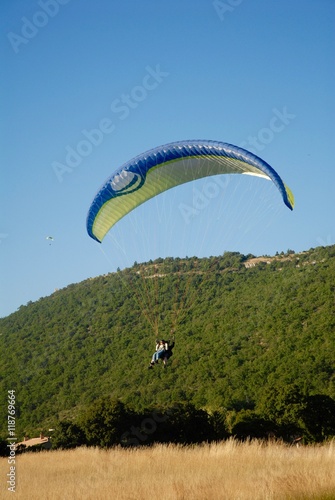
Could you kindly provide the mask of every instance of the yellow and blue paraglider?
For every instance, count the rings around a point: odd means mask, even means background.
[[[292,210],[294,206],[294,198],[292,193],[274,169],[263,160],[252,153],[239,147],[226,143],[207,140],[191,140],[176,142],[157,147],[136,157],[123,165],[110,177],[96,195],[91,205],[87,218],[87,230],[89,235],[98,242],[102,242],[108,231],[123,217],[141,204],[161,193],[184,183],[205,177],[222,174],[243,174],[261,177],[273,181],[279,191],[286,206]]]

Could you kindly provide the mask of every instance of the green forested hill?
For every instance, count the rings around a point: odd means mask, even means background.
[[[22,307],[15,313],[0,320],[0,385],[2,434],[7,432],[7,390],[16,390],[18,434],[55,425],[58,419],[71,418],[101,396],[110,395],[139,410],[152,406],[188,401],[205,410],[254,408],[274,387],[280,388],[295,383],[305,395],[321,394],[335,398],[335,327],[334,304],[335,274],[335,246],[315,248],[297,255],[291,252],[273,257],[256,258],[235,253],[226,253],[220,257],[157,260],[76,284]],[[176,348],[166,370],[159,364],[152,370],[147,369],[155,344],[156,337],[170,337],[171,327],[175,330]]]

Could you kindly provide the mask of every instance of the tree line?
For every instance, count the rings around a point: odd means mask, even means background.
[[[229,411],[225,410],[210,412],[197,408],[190,403],[181,403],[158,409],[150,409],[138,412],[122,402],[107,396],[101,398],[87,408],[75,421],[63,420],[59,422],[51,437],[52,449],[68,449],[84,446],[92,446],[106,449],[116,446],[127,447],[148,446],[159,443],[170,443],[186,445],[223,440],[233,437],[239,440],[251,439],[280,440],[289,444],[304,444],[324,442],[335,438],[335,401],[330,397],[321,395],[303,396],[297,386],[293,385],[281,390],[274,387],[270,393],[266,394],[258,406],[252,410]],[[0,444],[0,449],[3,456],[7,454],[6,440]],[[33,451],[22,445],[16,452]]]

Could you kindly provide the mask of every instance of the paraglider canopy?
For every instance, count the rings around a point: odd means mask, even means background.
[[[205,177],[222,174],[246,174],[265,178],[272,181],[278,189],[286,206],[292,210],[294,206],[294,198],[292,193],[274,169],[262,159],[250,152],[239,147],[227,143],[205,140],[191,140],[176,142],[157,147],[134,158],[113,173],[98,192],[91,205],[87,218],[87,232],[96,241],[101,242],[111,227],[127,214],[144,202],[165,191],[181,184]]]

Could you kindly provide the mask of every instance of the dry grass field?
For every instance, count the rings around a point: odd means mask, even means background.
[[[159,445],[151,448],[115,449],[105,451],[94,448],[83,448],[67,451],[47,451],[39,453],[28,453],[16,456],[16,490],[13,498],[28,500],[50,499],[73,500],[106,500],[147,500],[155,498],[162,500],[214,500],[309,499],[328,500],[335,499],[335,442],[320,446],[289,447],[282,444],[253,441],[245,443],[230,440],[225,442],[208,445],[189,447]],[[6,478],[9,468],[7,458],[1,458],[1,481],[0,498],[7,498],[14,493],[7,491]]]

